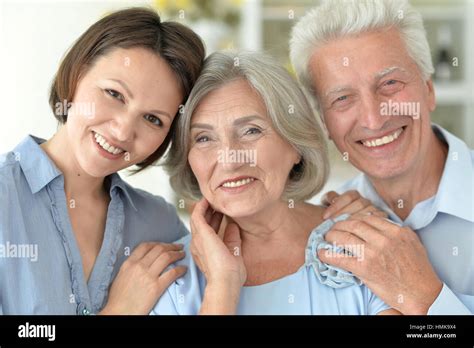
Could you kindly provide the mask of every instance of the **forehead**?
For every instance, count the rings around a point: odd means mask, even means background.
[[[318,90],[344,82],[352,80],[364,80],[366,81],[375,79],[379,73],[396,66],[401,68],[405,71],[415,73],[418,71],[416,64],[409,55],[397,29],[389,29],[387,30],[370,32],[355,36],[347,37],[334,40],[316,49],[310,60],[310,66],[314,84]]]
[[[193,113],[192,121],[216,118],[220,118],[220,116],[228,116],[225,118],[230,118],[240,116],[246,116],[251,113],[256,113],[262,116],[266,115],[266,109],[263,101],[259,94],[254,90],[246,80],[241,79],[230,82],[212,91],[201,100]]]

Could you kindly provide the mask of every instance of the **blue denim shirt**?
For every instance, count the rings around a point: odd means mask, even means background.
[[[437,125],[432,126],[437,137],[448,144],[449,148],[445,165],[437,193],[432,197],[417,204],[403,222],[387,205],[378,194],[366,175],[362,174],[344,184],[337,192],[341,193],[350,190],[356,190],[362,195],[387,213],[392,221],[411,228],[416,232],[427,252],[432,265],[438,276],[443,282],[443,289],[428,311],[429,315],[446,314],[474,314],[474,152],[461,140]]]
[[[0,156],[0,314],[86,314],[98,312],[106,304],[109,287],[125,260],[139,243],[148,241],[172,242],[189,233],[177,215],[175,209],[162,198],[132,187],[126,183],[115,173],[106,178],[110,184],[110,203],[108,209],[103,243],[88,281],[84,277],[81,255],[70,223],[64,186],[64,177],[39,145],[43,140],[28,135],[13,151]]]

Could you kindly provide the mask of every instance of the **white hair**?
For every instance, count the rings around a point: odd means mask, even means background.
[[[353,36],[368,32],[392,27],[398,29],[402,39],[406,46],[409,55],[416,63],[421,73],[422,77],[426,80],[430,78],[434,71],[432,60],[421,15],[405,0],[325,0],[322,4],[312,9],[293,27],[290,42],[290,57],[299,80],[306,92],[319,109],[313,88],[311,71],[309,66],[310,60],[316,49],[328,42],[342,37]]]

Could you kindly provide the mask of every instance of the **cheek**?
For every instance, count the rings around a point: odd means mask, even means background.
[[[330,138],[332,139],[338,148],[345,148],[345,143],[344,139],[349,135],[357,119],[356,108],[352,108],[351,110],[346,111],[342,114],[333,112],[332,113],[328,113],[325,119]]]
[[[297,156],[294,150],[287,144],[280,142],[265,142],[258,146],[256,150],[257,152],[257,157],[256,159],[257,167],[265,173],[265,184],[270,191],[276,190],[280,191],[287,181],[289,173],[294,164],[297,160]]]
[[[207,162],[204,158],[200,152],[192,148],[188,155],[188,159],[191,169],[195,176],[198,182],[201,189],[205,189],[207,185],[206,184],[208,181],[209,171],[207,166]]]
[[[153,154],[160,147],[164,140],[167,134],[167,130],[155,130],[150,128],[145,125],[139,125],[137,128],[135,141],[134,147],[137,157],[143,160]]]

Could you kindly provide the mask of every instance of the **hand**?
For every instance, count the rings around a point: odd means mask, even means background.
[[[220,229],[223,233],[218,233],[223,217],[221,213],[214,212],[207,200],[203,199],[195,206],[191,219],[191,229],[192,233],[191,252],[196,263],[206,277],[207,283],[203,298],[200,314],[235,314],[239,301],[241,288],[246,281],[247,275],[242,255],[241,248],[240,230],[236,224],[232,222],[225,227]]]
[[[122,265],[117,276],[113,282],[110,289],[107,304],[99,314],[109,315],[110,314],[140,314],[144,315],[149,313],[159,298],[172,282],[183,275],[187,269],[185,266],[178,266],[163,272],[169,265],[181,259],[185,256],[182,245],[147,242],[139,245]]]
[[[322,204],[328,206],[323,215],[323,219],[333,218],[345,213],[352,214],[360,213],[359,214],[371,213],[378,216],[387,217],[388,215],[384,212],[373,206],[371,202],[360,195],[358,191],[351,190],[340,195],[334,191],[327,192],[322,199]]]
[[[415,232],[406,227],[401,227],[381,217],[370,215],[357,214],[345,221],[337,222],[327,234],[325,238],[328,242],[348,248],[352,251],[356,251],[352,257],[347,255],[332,255],[321,250],[317,253],[322,261],[351,272],[387,304],[405,314],[426,314],[442,289],[442,283],[434,271],[428,258],[426,251]]]
[[[205,276],[208,283],[228,281],[241,286],[246,282],[246,271],[241,251],[241,246],[240,231],[238,227],[235,223],[229,223],[226,227],[223,234],[219,235],[218,232],[223,217],[221,213],[213,211],[206,199],[202,199],[195,207],[191,217],[191,226],[192,240],[190,250],[196,263]]]

